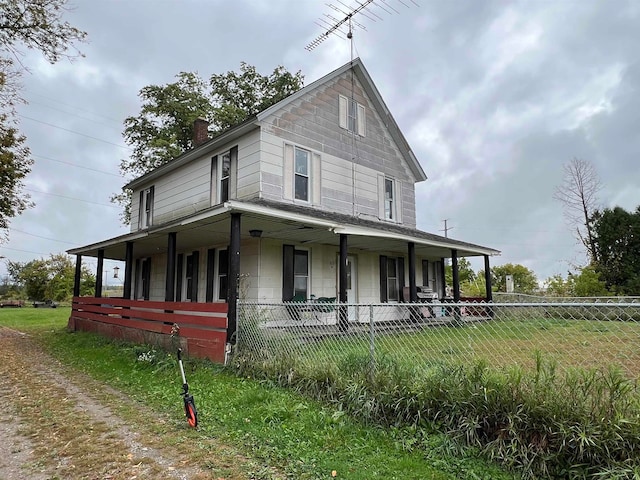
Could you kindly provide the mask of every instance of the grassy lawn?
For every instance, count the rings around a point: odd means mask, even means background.
[[[305,398],[295,393],[247,378],[238,378],[207,361],[187,361],[187,376],[198,407],[201,427],[193,435],[193,454],[206,463],[206,455],[198,451],[203,439],[215,438],[238,447],[244,456],[251,458],[264,467],[248,474],[248,478],[273,478],[272,466],[290,478],[302,479],[332,478],[334,471],[337,478],[358,479],[425,479],[476,478],[497,479],[514,477],[471,454],[465,457],[450,455],[451,444],[443,435],[435,435],[424,441],[432,446],[428,451],[411,451],[410,437],[400,430],[375,428],[356,422],[343,412]],[[64,329],[69,313],[69,308],[47,309],[0,309],[0,325],[28,332],[52,354],[65,364],[126,393],[131,400],[129,408],[150,410],[181,419],[180,379],[175,359],[166,353],[145,347],[118,344],[84,333],[67,333]],[[171,436],[175,428],[186,429],[186,422],[181,421],[175,424],[163,424],[157,435]]]
[[[630,378],[640,378],[640,324],[633,322],[583,320],[570,320],[554,318],[532,318],[524,320],[507,319],[471,324],[459,327],[448,326],[424,329],[420,332],[377,335],[374,342],[375,353],[414,365],[422,363],[426,366],[443,363],[467,363],[482,359],[493,367],[506,367],[517,365],[531,369],[535,368],[536,352],[540,352],[545,359],[557,362],[559,368],[564,369],[569,367],[600,368],[616,365]],[[324,339],[310,348],[301,349],[300,353],[310,362],[338,362],[349,356],[367,356],[372,349],[367,333],[360,337]]]

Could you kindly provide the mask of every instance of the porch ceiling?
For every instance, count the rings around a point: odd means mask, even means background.
[[[190,251],[208,245],[224,245],[229,243],[231,212],[241,213],[241,240],[251,239],[250,230],[262,231],[261,238],[278,240],[296,245],[318,244],[339,247],[340,234],[347,234],[348,251],[366,251],[390,254],[407,255],[408,242],[414,242],[416,256],[431,258],[450,258],[452,247],[458,250],[458,256],[496,255],[499,251],[405,228],[392,230],[372,227],[367,224],[348,224],[329,216],[310,216],[303,212],[283,209],[279,211],[249,202],[229,202],[224,205],[200,213],[147,231],[128,234],[102,242],[71,250],[68,253],[97,257],[99,250],[103,249],[105,258],[124,261],[127,241],[134,242],[134,257],[149,256],[168,251],[168,232],[176,232],[178,251]]]

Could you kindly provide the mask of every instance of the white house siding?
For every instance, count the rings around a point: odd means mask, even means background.
[[[198,159],[185,165],[181,168],[157,179],[154,183],[155,187],[154,198],[153,225],[161,224],[196,212],[210,206],[210,156]]]
[[[236,198],[243,199],[259,197],[261,174],[260,169],[261,143],[260,134],[258,128],[243,137],[237,142],[238,148],[237,183]],[[234,145],[229,145],[230,148]]]
[[[238,140],[222,146],[215,151],[194,160],[171,172],[148,183],[134,191],[132,197],[131,220],[131,231],[138,230],[139,204],[140,191],[153,185],[154,189],[153,224],[158,225],[196,212],[211,206],[211,160],[213,156],[227,151],[234,146],[238,145],[238,163],[235,170],[231,173],[230,196],[242,199],[258,197],[260,188],[260,142],[259,129],[252,132]]]
[[[355,135],[355,143],[352,134],[339,126],[339,95],[350,97],[352,88],[350,72],[346,72],[343,76],[328,82],[282,108],[263,121],[262,128],[263,151],[262,160],[263,182],[263,197],[280,201],[287,199],[284,191],[283,144],[288,143],[308,149],[321,156],[322,190],[321,207],[345,214],[361,214],[370,215],[374,210],[369,190],[360,191],[361,182],[371,182],[372,187],[377,182],[375,174],[379,172],[396,180],[401,186],[402,219],[405,225],[415,227],[415,208],[409,200],[415,198],[414,187],[415,179],[382,120],[365,94],[358,81],[354,80],[353,91],[355,100],[366,107],[366,137]],[[374,172],[373,178],[367,179],[369,172]],[[355,199],[354,203],[354,169],[355,171]]]
[[[133,232],[139,230],[139,225],[140,193],[140,189],[134,191],[132,195],[131,201],[130,220],[130,231]]]
[[[283,186],[284,150],[284,143],[282,139],[273,135],[268,134],[261,130],[260,137],[260,168],[262,179],[260,193],[260,197],[280,201],[284,198]]]

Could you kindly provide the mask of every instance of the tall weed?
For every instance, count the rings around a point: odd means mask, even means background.
[[[413,440],[404,438],[403,445],[412,449],[429,448],[422,440],[425,432],[436,430],[447,433],[460,449],[472,447],[528,478],[633,478],[640,469],[640,410],[638,385],[614,369],[558,371],[555,364],[536,353],[536,369],[530,373],[518,367],[496,369],[481,361],[468,365],[448,363],[421,365],[400,361],[389,354],[376,356],[373,363],[368,354],[349,354],[336,364],[310,365],[290,357],[262,359],[256,362],[235,359],[233,363],[243,375],[249,374],[296,390],[330,403],[364,422],[413,432]]]

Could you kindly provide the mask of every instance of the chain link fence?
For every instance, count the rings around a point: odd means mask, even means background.
[[[271,362],[294,361],[299,365],[337,367],[353,361],[366,362],[369,368],[375,368],[376,363],[389,360],[415,368],[449,364],[468,364],[480,361],[491,367],[506,368],[516,365],[525,369],[533,369],[540,358],[553,363],[557,369],[618,367],[627,378],[640,379],[640,298],[614,299],[549,299],[533,302],[521,297],[516,301],[491,303],[347,304],[312,302],[270,304],[246,302],[239,302],[236,355],[247,361],[265,365]]]

